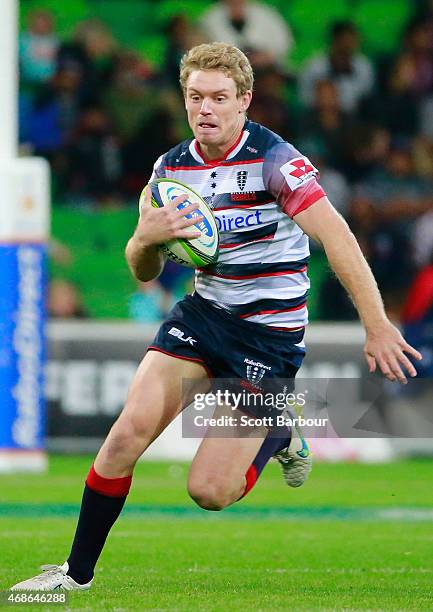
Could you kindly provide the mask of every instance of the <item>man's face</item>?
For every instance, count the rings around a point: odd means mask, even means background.
[[[198,70],[191,73],[186,84],[185,104],[187,112],[189,124],[198,142],[206,147],[213,149],[223,149],[231,144],[244,123],[244,113],[247,109],[251,100],[251,90],[241,96],[237,96],[236,84],[232,78],[219,71],[214,70],[206,71]]]
[[[41,36],[45,36],[51,34],[53,30],[53,19],[50,13],[43,11],[39,11],[31,17],[30,26],[30,30],[35,34]]]
[[[336,46],[339,51],[347,55],[352,55],[358,51],[360,43],[359,36],[357,32],[349,29],[340,34],[340,35],[336,40]]]

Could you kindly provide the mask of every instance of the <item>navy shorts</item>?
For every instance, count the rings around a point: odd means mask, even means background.
[[[162,325],[148,350],[158,350],[169,355],[201,363],[213,379],[231,379],[243,388],[252,390],[263,389],[263,384],[272,385],[272,379],[278,379],[278,383],[294,379],[305,354],[303,343],[304,329],[296,331],[284,331],[276,330],[264,325],[246,321],[216,306],[196,293],[188,295],[175,305]]]

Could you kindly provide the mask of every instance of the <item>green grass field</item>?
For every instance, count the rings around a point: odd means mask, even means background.
[[[252,610],[362,610],[387,611],[433,609],[433,561],[432,557],[433,489],[431,485],[432,463],[420,460],[381,465],[316,464],[309,481],[300,490],[291,490],[283,484],[277,464],[268,466],[257,486],[244,501],[221,513],[210,513],[196,508],[187,495],[185,487],[188,466],[184,464],[142,463],[137,467],[133,488],[123,515],[114,528],[98,565],[94,586],[89,593],[72,593],[67,608],[85,610],[191,610],[224,611],[248,608]],[[36,573],[40,564],[62,563],[67,556],[75,525],[83,480],[92,458],[52,457],[48,475],[0,476],[0,590]],[[43,608],[26,605],[26,610]]]

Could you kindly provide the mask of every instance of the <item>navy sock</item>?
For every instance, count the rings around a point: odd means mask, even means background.
[[[247,471],[246,476],[246,484],[245,489],[240,499],[244,497],[252,488],[266,465],[272,456],[276,453],[289,445],[291,440],[291,434],[289,429],[286,438],[280,438],[272,437],[270,432],[264,440],[256,456]]]
[[[93,578],[95,565],[101,553],[107,537],[110,530],[122,510],[126,497],[109,497],[96,492],[91,489],[86,485],[84,491],[80,513],[76,531],[70,554],[67,560],[69,567],[68,573],[78,584],[85,584]]]
[[[291,435],[288,430],[288,438],[278,438],[272,437],[270,432],[264,440],[255,458],[252,463],[255,466],[258,477],[271,457],[276,453],[289,445],[291,440]]]
[[[86,481],[77,527],[70,554],[67,560],[69,567],[68,573],[78,584],[85,584],[93,578],[95,565],[101,553],[110,530],[120,514],[125,502],[131,484],[132,476],[117,478],[105,478],[97,474],[92,466]]]

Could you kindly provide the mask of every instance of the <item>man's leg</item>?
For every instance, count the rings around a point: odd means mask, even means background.
[[[260,426],[242,427],[242,436],[229,438],[213,437],[217,430],[209,430],[207,436],[203,440],[192,463],[189,476],[188,485],[189,494],[199,506],[209,510],[220,510],[237,501],[251,490],[268,461],[277,452],[290,443],[289,432],[287,439],[278,439],[270,435],[266,427]],[[224,407],[217,411],[214,416],[217,417],[223,414],[227,414],[237,417],[238,423],[241,416],[239,411]]]
[[[94,568],[109,532],[121,511],[128,493],[134,467],[138,459],[145,450],[180,412],[187,401],[182,385],[182,379],[190,379],[206,382],[207,374],[203,366],[197,363],[172,357],[156,351],[149,351],[141,363],[133,380],[124,409],[110,431],[108,436],[99,452],[87,478],[77,528],[68,562],[67,576],[79,584],[87,584],[93,577]],[[54,582],[48,583],[49,578],[30,585],[33,579],[15,586],[19,588],[54,588]],[[67,582],[62,588],[69,587]]]
[[[92,578],[95,564],[101,552],[110,528],[120,513],[126,499],[134,466],[136,462],[145,450],[162,432],[183,408],[184,402],[182,395],[182,379],[207,378],[206,370],[200,364],[171,357],[157,351],[149,351],[139,367],[129,392],[125,408],[111,430],[97,456],[86,483],[78,525],[68,562],[70,575],[77,581],[86,582]],[[113,496],[113,485],[119,487]]]

